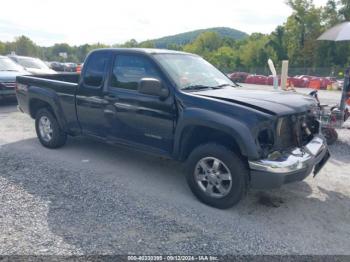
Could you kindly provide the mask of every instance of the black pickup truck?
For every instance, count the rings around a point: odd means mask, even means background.
[[[37,135],[43,146],[50,148],[56,148],[65,144],[67,136],[87,135],[112,143],[124,145],[147,152],[185,162],[188,183],[194,194],[204,203],[219,208],[227,208],[237,203],[249,187],[261,189],[276,188],[286,183],[302,180],[312,172],[317,173],[327,161],[329,157],[328,148],[324,138],[319,132],[320,127],[317,118],[317,104],[313,98],[293,93],[273,91],[253,91],[237,89],[226,76],[199,56],[187,53],[166,50],[148,49],[99,49],[90,53],[85,61],[81,76],[77,74],[66,74],[23,76],[17,77],[16,91],[20,110],[27,113],[34,119]]]

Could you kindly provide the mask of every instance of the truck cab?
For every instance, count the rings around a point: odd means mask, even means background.
[[[140,52],[127,52],[127,50],[111,55],[110,49],[92,53],[83,67],[82,76],[77,93],[76,104],[77,112],[81,128],[84,134],[125,142],[129,141],[138,146],[147,147],[151,150],[162,151],[167,155],[172,150],[174,127],[174,123],[176,116],[176,111],[171,84],[157,64],[144,53]]]

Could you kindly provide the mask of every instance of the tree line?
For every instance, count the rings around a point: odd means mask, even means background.
[[[312,0],[287,0],[286,4],[290,6],[293,11],[284,24],[279,26],[270,34],[253,33],[247,38],[240,40],[224,37],[220,37],[216,32],[203,32],[191,43],[184,45],[177,45],[171,44],[167,46],[168,49],[181,50],[188,52],[199,54],[225,72],[234,71],[256,71],[260,69],[267,70],[267,61],[269,57],[279,66],[282,60],[289,60],[290,67],[299,69],[305,74],[306,69],[311,70],[319,68],[328,68],[324,74],[330,74],[329,70],[338,71],[350,64],[350,42],[317,41],[317,37],[327,29],[343,21],[350,21],[350,0],[328,0],[325,6],[316,7]],[[42,47],[35,44],[32,40],[25,36],[19,36],[12,42],[0,42],[0,54],[7,54],[13,51],[19,55],[36,56],[48,61],[63,61],[82,62],[90,51],[97,48],[110,47],[141,47],[152,48],[156,45],[151,41],[146,41],[139,43],[133,39],[122,44],[116,44],[111,46],[100,43],[71,46],[65,43],[58,44],[48,47]],[[69,56],[65,59],[58,55],[63,51]]]
[[[192,43],[180,48],[185,51],[196,53],[201,55],[224,71],[228,72],[233,70],[250,71],[255,72],[262,69],[268,73],[267,61],[270,57],[279,67],[282,60],[289,60],[290,67],[295,70],[295,74],[307,74],[304,72],[309,71],[323,75],[328,75],[343,70],[343,68],[350,65],[350,42],[317,41],[317,38],[326,30],[335,25],[345,21],[350,21],[350,0],[329,0],[324,7],[316,7],[312,0],[289,0],[285,3],[291,7],[293,11],[284,24],[279,26],[270,34],[253,33],[249,37],[242,40],[235,41],[231,39],[219,38],[213,33],[208,32],[201,35]]]

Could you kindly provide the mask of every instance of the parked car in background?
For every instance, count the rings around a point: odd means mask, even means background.
[[[65,68],[64,64],[60,62],[55,61],[51,61],[53,62],[50,62],[50,66],[49,67],[53,70],[59,72],[63,72]]]
[[[325,89],[329,89],[327,88],[331,87],[331,89],[338,90],[339,88],[339,84],[336,78],[334,77],[325,77],[323,80],[323,82],[321,88],[324,87]]]
[[[12,55],[8,55],[9,58],[20,65],[27,71],[33,74],[56,74],[56,72],[48,67],[43,61],[37,58],[30,57],[24,56]]]
[[[299,76],[295,76],[293,77],[288,77],[287,81],[289,86],[298,87],[307,87],[308,85],[308,80],[305,80],[303,79]]]
[[[248,75],[246,79],[245,83],[254,84],[262,85],[266,85],[268,81],[268,77],[267,77],[263,75]]]
[[[337,89],[341,89],[343,84],[334,77],[321,77],[305,75],[297,75],[292,77],[288,75],[287,82],[287,86],[290,87],[312,88],[315,89],[326,89],[330,88],[334,90]],[[245,83],[251,84],[264,85],[273,85],[273,75],[266,76],[262,75],[252,75],[254,74],[246,76]],[[279,74],[278,79],[278,84],[281,85],[281,77]],[[233,73],[228,76],[232,79],[231,75],[234,75],[233,78],[237,76],[238,74]]]
[[[65,63],[63,64],[64,66],[64,71],[67,72],[76,72],[77,64],[75,63]]]
[[[49,68],[50,66],[50,62],[48,61],[43,61]]]
[[[295,76],[290,78],[291,83],[289,83],[295,87],[301,87],[305,88],[309,87],[310,81],[313,77],[312,76],[304,75],[297,75]]]
[[[247,76],[248,78],[249,73],[243,72],[234,72],[228,75],[228,76],[233,82],[244,83],[245,83]]]
[[[273,85],[274,77],[273,75],[269,75],[267,78],[266,84],[269,85]],[[278,85],[280,85],[281,81],[281,76],[279,75],[277,76],[278,80]]]
[[[15,86],[16,76],[25,75],[29,75],[28,71],[23,70],[25,69],[12,61],[12,60],[5,56],[0,56],[0,98],[11,96],[15,96]]]

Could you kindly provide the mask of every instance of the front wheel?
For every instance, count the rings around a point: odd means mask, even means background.
[[[242,159],[232,151],[221,145],[211,143],[202,145],[193,150],[187,161],[187,180],[191,190],[199,200],[206,204],[217,208],[224,209],[231,207],[238,203],[243,198],[246,188],[246,184],[248,176],[248,171]]]
[[[48,148],[57,148],[62,146],[65,144],[67,137],[66,133],[62,130],[53,114],[47,109],[43,108],[38,111],[36,115],[35,123],[36,131],[38,138],[42,145]]]

